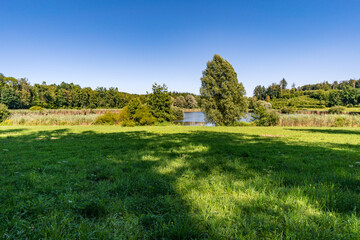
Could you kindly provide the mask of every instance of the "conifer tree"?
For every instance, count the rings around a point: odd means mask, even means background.
[[[200,90],[201,100],[201,108],[205,113],[206,119],[210,122],[216,123],[218,125],[234,125],[245,113],[247,109],[247,100],[245,96],[245,90],[242,84],[238,82],[237,75],[231,64],[219,55],[215,54],[212,60],[207,62],[207,66],[203,73],[201,80],[201,86]]]

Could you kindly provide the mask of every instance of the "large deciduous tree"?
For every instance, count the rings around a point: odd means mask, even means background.
[[[218,125],[233,125],[243,116],[247,109],[247,101],[245,96],[245,90],[242,84],[238,82],[237,75],[231,64],[219,55],[215,54],[212,60],[207,62],[207,66],[203,73],[201,80],[201,86],[200,90],[201,100],[201,107],[205,114],[207,121],[215,123]]]

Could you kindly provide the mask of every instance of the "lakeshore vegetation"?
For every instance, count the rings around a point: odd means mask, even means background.
[[[114,126],[31,126],[8,127],[3,125],[0,130],[0,237],[4,239],[206,239],[360,239],[359,211],[360,207],[359,177],[360,165],[360,130],[353,128],[305,128],[259,127],[255,128],[221,127],[214,128],[169,126],[165,127],[145,127],[121,128]]]

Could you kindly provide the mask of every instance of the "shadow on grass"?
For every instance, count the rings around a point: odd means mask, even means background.
[[[7,129],[5,130],[1,129],[1,125],[0,128],[0,135],[3,134],[14,133],[21,132],[27,130],[24,128],[19,128],[11,129]]]
[[[278,231],[285,236],[286,228],[296,232],[309,230],[304,226],[290,226],[284,221],[267,219],[277,213],[265,205],[247,204],[236,199],[232,200],[238,210],[224,217],[214,218],[211,214],[206,217],[202,214],[202,208],[187,197],[192,191],[199,195],[203,194],[198,188],[216,179],[215,185],[230,185],[235,182],[243,181],[259,192],[276,189],[284,195],[297,188],[312,204],[325,212],[330,211],[347,217],[360,209],[360,180],[348,166],[359,158],[358,152],[342,151],[317,146],[289,145],[281,138],[269,138],[252,135],[219,132],[199,131],[184,133],[159,134],[142,131],[108,133],[84,132],[80,134],[72,133],[65,129],[53,131],[44,131],[14,137],[10,139],[0,139],[0,144],[10,150],[3,153],[0,161],[1,185],[0,201],[2,214],[0,228],[13,238],[40,238],[46,236],[73,238],[80,234],[82,238],[147,238],[154,239],[235,238],[253,233],[255,237],[274,237],[274,232]],[[240,213],[244,213],[251,229],[247,229],[244,223],[236,226]],[[293,211],[292,206],[283,205]],[[229,192],[237,190],[230,187]]]
[[[316,133],[320,133],[337,134],[351,134],[360,135],[360,130],[354,130],[336,129],[294,129],[290,128],[286,130],[298,131],[309,132]]]

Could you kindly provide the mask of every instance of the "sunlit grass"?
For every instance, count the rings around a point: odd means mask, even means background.
[[[328,128],[192,127],[171,126],[167,127],[144,127],[126,128],[106,126],[34,126],[0,127],[0,236],[5,239],[38,238],[66,239],[208,239],[360,239],[359,209],[360,205],[360,128]]]

